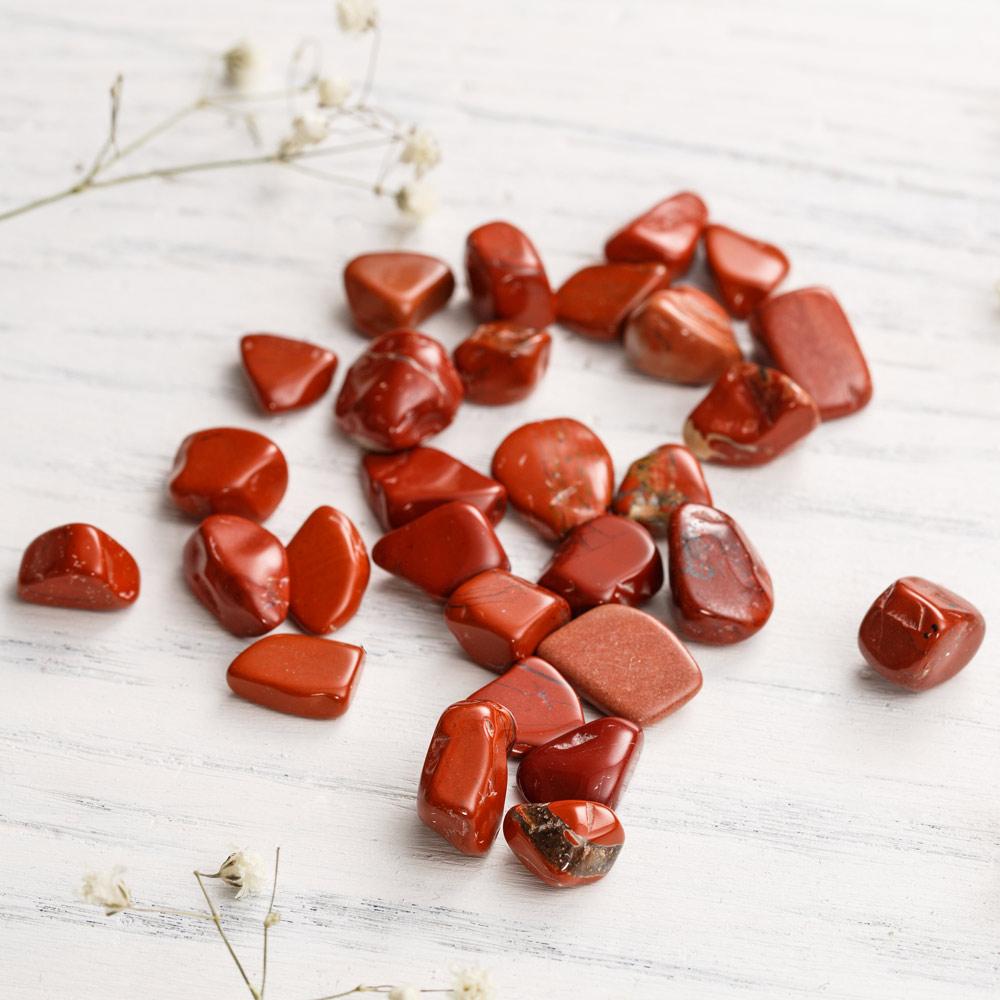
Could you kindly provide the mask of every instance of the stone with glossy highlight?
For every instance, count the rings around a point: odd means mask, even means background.
[[[663,265],[655,263],[612,263],[585,267],[568,278],[557,293],[557,317],[560,323],[581,334],[595,340],[608,341],[620,339],[631,314],[655,292],[666,287],[669,282],[669,273]]]
[[[721,225],[712,224],[706,227],[704,234],[707,263],[714,277],[722,299],[730,314],[738,318],[745,318],[784,279],[789,269],[788,259],[779,248]]]
[[[667,443],[631,464],[618,489],[613,506],[614,513],[637,520],[654,534],[666,534],[671,515],[676,508],[686,502],[711,504],[712,497],[699,462],[686,446]]]
[[[258,333],[242,336],[240,343],[242,364],[257,403],[265,413],[282,413],[307,406],[319,399],[329,388],[337,366],[337,358],[334,353],[311,343],[273,334]]]
[[[680,192],[660,202],[625,226],[610,237],[605,246],[605,255],[609,261],[634,262],[660,262],[668,268],[672,281],[689,269],[708,218],[708,210],[701,198],[690,192]]]
[[[547,369],[551,346],[551,336],[546,330],[523,326],[507,322],[495,322],[481,325],[455,349],[453,356],[455,365],[463,382],[467,400],[484,405],[504,405],[524,399],[533,391]]]

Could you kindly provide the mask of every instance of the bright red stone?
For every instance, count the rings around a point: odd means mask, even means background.
[[[583,724],[584,716],[580,700],[569,684],[553,666],[533,655],[517,663],[500,676],[469,696],[469,701],[492,701],[508,709],[516,721],[516,739],[510,750],[511,756],[518,757]]]
[[[783,280],[789,269],[788,259],[779,248],[747,236],[726,227],[712,224],[706,227],[704,234],[707,262],[728,311],[735,317],[744,318]]]
[[[365,447],[393,451],[412,447],[447,427],[452,421],[464,394],[461,381],[445,349],[434,339],[413,330],[397,330],[376,338],[349,369],[337,399],[335,411],[340,428]]]
[[[613,514],[603,514],[575,528],[566,537],[552,557],[539,580],[540,585],[566,599],[574,615],[601,604],[623,604],[635,606],[644,603],[661,588],[664,578],[662,560],[649,531],[636,521]]]
[[[641,523],[651,532],[665,535],[673,509],[686,502],[711,504],[712,499],[699,462],[687,447],[682,445],[668,444],[659,447],[630,466],[617,492],[613,506],[614,513],[631,518]]]
[[[482,324],[454,350],[454,362],[465,387],[466,400],[485,405],[501,405],[521,400],[531,393],[547,369],[551,345],[551,337],[547,331],[504,322]]]
[[[370,564],[365,545],[355,526],[346,515],[330,506],[320,506],[309,516],[286,547],[291,581],[290,614],[303,629],[313,633],[324,634],[340,628],[354,616],[360,604],[369,580]]]
[[[681,641],[661,623],[641,610],[622,605],[609,604],[594,608],[550,635],[538,646],[537,655],[554,665],[587,701],[606,714],[621,716],[643,726],[653,723],[679,709],[701,689],[702,673]]]
[[[507,556],[490,523],[480,510],[467,503],[455,501],[435,508],[418,518],[384,535],[372,549],[372,558],[378,566],[417,585],[436,598],[445,599],[464,581],[488,569],[510,569]]]
[[[559,322],[590,338],[604,341],[620,339],[630,315],[652,294],[668,285],[669,273],[664,265],[653,263],[613,263],[586,267],[569,277],[558,291],[556,311]]]
[[[497,835],[502,817],[507,785],[507,754],[515,738],[514,718],[507,709],[489,701],[464,701],[448,707],[439,720],[428,749],[420,778],[417,800],[418,815],[423,822],[464,854],[485,855]]]
[[[506,320],[525,326],[540,328],[548,326],[555,318],[554,298],[544,267],[535,247],[524,233],[509,223],[497,221],[479,227],[470,233],[466,247],[466,265],[473,313],[479,321]]]
[[[920,577],[905,577],[896,581],[878,597],[862,621],[859,632],[859,647],[868,664],[880,675],[896,684],[913,691],[922,691],[948,680],[965,667],[976,654],[985,636],[985,620],[977,608],[954,592]]]
[[[676,509],[670,523],[668,541],[670,585],[677,616],[677,629],[686,638],[719,646],[742,641],[759,631],[769,619],[773,609],[773,589],[770,576],[758,553],[737,523],[725,513],[701,504],[689,503]]]
[[[307,406],[319,399],[329,389],[337,364],[337,356],[332,352],[307,342],[276,335],[259,333],[245,335],[240,342],[242,363],[257,402],[264,411],[270,413],[284,412]]]
[[[813,430],[820,421],[818,408],[810,396],[787,376],[773,369],[750,363],[733,365],[724,373],[690,415],[684,427],[684,438],[689,448],[699,459],[740,466],[759,465],[771,461]]]
[[[547,802],[559,799],[573,798],[591,800],[615,809],[626,789],[642,749],[644,737],[642,729],[626,719],[608,716],[580,725],[574,730],[565,732],[527,754],[520,763],[517,774],[517,782],[522,795],[530,802]]]
[[[236,694],[247,700],[274,710],[308,718],[325,719],[341,716],[347,711],[362,668],[364,650],[357,646],[310,636],[281,634],[266,637],[253,643],[233,660],[227,671],[227,683]]]
[[[474,661],[492,670],[502,670],[514,662],[530,656],[543,638],[570,620],[570,608],[562,598],[541,587],[501,569],[490,569],[468,579],[452,592],[445,609],[446,623],[458,642]]]
[[[714,381],[729,365],[742,360],[742,354],[734,336],[731,322],[725,310],[709,296],[695,288],[684,286],[654,292],[629,318],[624,335],[624,347],[630,362],[638,369],[657,378],[684,384],[705,384]]]
[[[386,530],[404,525],[432,509],[447,502],[459,500],[469,503],[481,510],[492,523],[498,523],[506,510],[507,491],[500,483],[480,473],[444,452],[428,447],[420,447],[390,455],[369,453],[364,456],[362,466],[362,479],[370,506]]]
[[[350,309],[357,328],[372,337],[400,328],[418,326],[421,321],[444,307],[453,293],[455,285],[454,276],[446,263],[434,257],[412,252],[381,252],[361,255],[350,261],[344,271],[344,283]]]
[[[791,378],[813,397],[824,420],[845,416],[864,407],[872,397],[872,384],[867,364],[848,319],[836,298],[825,288],[813,287],[793,291],[766,299],[751,316],[751,330],[768,352],[775,366]]]
[[[18,576],[17,593],[22,600],[37,604],[98,611],[115,610],[127,607],[137,600],[140,588],[139,568],[130,553],[108,534],[90,524],[72,523],[48,530],[30,543],[23,554]]]
[[[170,499],[185,513],[200,519],[214,513],[233,514],[256,521],[263,521],[277,508],[287,488],[288,470],[284,456],[276,444],[261,434],[240,428],[215,428],[192,433],[182,442],[175,458],[169,484]]]
[[[606,511],[610,503],[613,489],[613,468],[611,458],[602,442],[589,428],[571,418],[557,418],[526,424],[509,434],[494,453],[491,474],[507,488],[510,501],[546,538],[560,538],[574,527]]]
[[[535,804],[520,804],[509,809],[503,824],[504,835],[512,851],[525,867],[549,886],[560,888],[592,883],[601,880],[614,865],[624,843],[624,831],[616,815],[606,806],[593,802],[572,800]]]
[[[606,243],[605,254],[609,261],[632,262],[660,262],[668,268],[672,281],[689,269],[700,237],[708,220],[708,211],[703,201],[693,193],[681,192],[657,204],[614,234]]]
[[[185,577],[193,593],[227,630],[238,636],[258,636],[270,631],[285,620],[289,605],[289,568],[285,549],[274,535],[255,522],[229,513],[207,516],[185,544],[183,559]]]

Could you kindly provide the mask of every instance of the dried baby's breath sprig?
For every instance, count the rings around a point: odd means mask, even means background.
[[[254,44],[244,40],[235,45],[223,54],[223,81],[226,86],[237,91],[247,91],[256,83],[262,72],[265,61],[261,52]]]
[[[433,212],[436,206],[436,196],[433,190],[425,183],[421,181],[413,181],[401,186],[397,191],[395,197],[397,206],[402,213],[415,221],[419,221]]]
[[[440,146],[435,136],[426,129],[414,127],[407,135],[400,157],[400,162],[413,165],[416,176],[420,178],[428,171],[436,166],[441,160]]]
[[[131,893],[122,876],[123,870],[120,866],[110,870],[102,872],[89,872],[85,875],[80,891],[80,895],[84,902],[103,908],[108,916],[133,908]]]
[[[457,968],[454,973],[454,980],[452,993],[455,1000],[494,1000],[496,994],[488,972],[478,967]]]
[[[219,879],[236,891],[235,898],[240,899],[247,895],[258,895],[265,883],[266,873],[260,854],[243,848],[230,853],[215,873],[199,873],[205,878]]]
[[[350,82],[342,77],[323,77],[318,80],[317,87],[318,106],[327,109],[341,109],[345,107],[351,95],[352,89]]]
[[[337,18],[341,29],[347,33],[362,33],[375,30],[378,26],[379,21],[377,4],[372,0],[338,0],[336,7]]]

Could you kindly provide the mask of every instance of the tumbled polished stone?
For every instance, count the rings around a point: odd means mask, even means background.
[[[291,585],[290,613],[299,626],[312,633],[324,634],[338,629],[351,619],[358,609],[369,580],[370,564],[365,545],[353,522],[343,513],[330,506],[320,506],[308,517],[287,546]]]
[[[323,719],[339,717],[347,711],[362,668],[364,649],[351,644],[309,636],[283,634],[268,636],[256,641],[233,660],[227,671],[227,683],[234,693],[247,700],[274,710],[308,718]]]
[[[611,458],[601,440],[586,426],[570,418],[557,418],[526,424],[510,433],[497,448],[492,461],[492,475],[507,488],[509,498],[514,507],[547,538],[560,538],[574,527],[606,511],[611,501],[613,489],[613,468]]]
[[[373,548],[372,557],[376,564],[386,571],[410,581],[436,598],[445,599],[464,581],[489,569],[509,569],[508,558],[490,523],[479,509],[465,502],[455,501],[434,508],[420,517],[384,535]]]
[[[662,560],[649,531],[636,521],[613,514],[602,514],[573,529],[561,543],[544,570],[539,580],[541,586],[565,598],[574,615],[601,604],[623,604],[635,606],[644,603],[661,588],[664,578]]]
[[[641,752],[644,738],[642,728],[626,719],[608,716],[580,725],[574,730],[565,732],[527,754],[518,767],[517,782],[522,795],[530,802],[545,802],[565,798],[591,800],[615,808],[624,794]]]
[[[612,868],[624,843],[624,831],[615,813],[606,806],[594,802],[569,800],[537,804],[519,804],[509,810],[503,822],[504,836],[512,851],[525,867],[548,885],[558,888],[587,884],[601,880]]]
[[[139,568],[131,554],[113,538],[101,530],[89,524],[71,523],[48,530],[33,540],[23,553],[17,581],[17,593],[22,600],[38,604],[96,611],[116,610],[127,607],[137,600],[140,588]]]
[[[555,317],[554,297],[542,262],[533,244],[523,232],[507,222],[497,221],[481,226],[471,232],[466,243],[466,266],[473,313],[479,321],[506,320],[525,326],[543,328],[552,323]]]
[[[788,259],[780,249],[723,226],[711,224],[706,227],[704,235],[707,262],[726,308],[735,317],[744,318],[783,280],[789,269]]]
[[[751,315],[751,330],[767,351],[775,367],[789,376],[814,399],[824,420],[845,416],[864,407],[872,397],[872,382],[867,364],[849,321],[838,301],[827,288],[810,287],[767,298]]]
[[[742,354],[734,336],[731,322],[725,310],[709,296],[693,287],[678,286],[656,292],[632,313],[626,325],[624,336],[625,352],[633,366],[647,374],[672,382],[695,385],[711,383],[731,364],[742,360]]]
[[[503,813],[507,786],[507,755],[515,737],[515,724],[512,714],[505,708],[490,701],[464,701],[448,707],[439,719],[428,749],[420,779],[417,798],[418,815],[423,822],[465,855],[485,855],[497,835]]]
[[[369,504],[385,530],[399,527],[445,503],[460,500],[477,507],[494,524],[499,523],[506,509],[507,495],[505,487],[495,480],[483,475],[448,454],[430,447],[419,447],[394,454],[365,454],[362,464],[362,478]]]
[[[689,269],[700,237],[708,220],[708,211],[703,201],[695,193],[681,192],[659,203],[632,221],[612,236],[605,245],[605,255],[609,261],[632,262],[660,262],[668,268],[672,281]]]
[[[304,407],[316,401],[329,389],[337,364],[337,357],[333,352],[304,341],[271,334],[245,334],[240,343],[242,363],[255,398],[262,410],[268,413],[280,413]]]
[[[469,701],[492,701],[508,709],[513,715],[516,725],[516,738],[510,750],[511,756],[518,757],[583,724],[584,720],[582,705],[574,690],[555,668],[537,657],[529,656],[511,667],[500,676],[469,696]]]
[[[501,569],[490,569],[468,579],[452,592],[445,609],[446,623],[458,642],[474,661],[490,669],[501,670],[518,660],[530,656],[543,638],[570,620],[570,609],[565,600],[544,588]]]
[[[861,652],[870,666],[885,679],[912,691],[923,691],[951,678],[968,664],[981,646],[985,633],[985,618],[970,602],[944,587],[919,577],[910,577],[898,579],[877,598],[861,623],[858,640]]]
[[[661,623],[641,610],[622,605],[611,604],[593,608],[546,638],[538,647],[537,655],[554,665],[584,698],[604,713],[623,717],[643,726],[653,723],[679,709],[701,689],[702,672],[680,640]]]
[[[558,321],[573,330],[593,339],[605,341],[620,339],[630,315],[653,293],[666,287],[669,282],[669,273],[664,265],[653,263],[612,263],[585,267],[568,278],[558,291],[556,309]]]
[[[255,522],[231,514],[215,514],[205,518],[186,543],[183,554],[184,575],[193,593],[227,630],[238,636],[262,635],[281,624],[287,616],[290,590],[288,561],[284,547],[274,535]]]
[[[533,391],[547,369],[551,346],[551,337],[547,331],[506,322],[495,322],[481,325],[455,349],[453,356],[455,365],[463,382],[467,401],[485,405],[503,405],[524,399]]]
[[[276,444],[263,435],[245,429],[224,427],[199,431],[188,436],[181,444],[175,458],[169,482],[170,496],[176,506],[189,515],[200,519],[214,513],[233,514],[256,521],[263,521],[277,508],[287,488],[288,470],[284,456]]]
[[[681,504],[687,502],[711,504],[712,499],[699,462],[686,446],[667,443],[632,463],[620,485],[613,504],[614,513],[634,519],[656,534],[666,534],[672,512]]]
[[[350,310],[357,328],[368,335],[375,336],[400,328],[418,326],[421,321],[444,307],[453,293],[455,285],[454,276],[446,263],[434,257],[418,253],[396,251],[363,254],[350,261],[344,271],[344,284]]]
[[[750,363],[742,363],[733,366],[724,373],[690,415],[684,427],[684,440],[697,458],[729,465],[746,466],[759,465],[771,461],[813,430],[820,422],[819,410],[811,397],[793,381],[777,370]]]
[[[463,396],[461,381],[445,349],[434,339],[414,330],[397,330],[378,337],[350,367],[337,399],[335,410],[338,423],[343,431],[364,446],[378,450],[394,451],[413,447],[451,424]]]
[[[686,638],[709,644],[722,645],[742,641],[759,631],[769,619],[773,609],[773,589],[770,576],[758,553],[737,523],[727,514],[705,505],[688,503],[675,510],[670,523],[668,541],[670,586],[677,619],[677,631]]]

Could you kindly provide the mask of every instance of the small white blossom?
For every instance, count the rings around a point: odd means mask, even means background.
[[[270,928],[277,924],[281,921],[281,916],[279,911],[275,910],[270,910],[265,917],[264,922],[265,927]]]
[[[375,0],[338,0],[336,10],[340,28],[347,33],[362,33],[375,29],[378,24],[378,9]]]
[[[130,892],[122,877],[123,868],[117,867],[105,872],[90,872],[85,875],[80,891],[81,898],[87,903],[102,907],[109,916],[130,908],[133,904]]]
[[[263,59],[259,50],[248,41],[242,41],[223,54],[224,72],[224,80],[226,85],[236,90],[247,90],[252,86],[262,71],[263,65]]]
[[[401,162],[413,165],[418,177],[438,164],[441,159],[440,145],[434,135],[425,129],[414,128],[408,133],[404,147],[400,157]]]
[[[240,900],[245,894],[256,895],[261,891],[267,878],[267,874],[263,861],[258,853],[242,849],[233,852],[227,857],[215,874],[208,877],[218,878],[236,890],[236,898]]]
[[[403,185],[396,193],[395,198],[397,206],[401,212],[415,220],[420,220],[432,213],[436,206],[436,198],[432,189],[422,182],[416,181]]]
[[[493,1000],[496,994],[487,971],[476,967],[470,967],[455,970],[452,994],[455,1000]]]
[[[327,108],[340,108],[344,107],[351,94],[352,88],[350,82],[342,77],[324,78],[319,79],[318,86],[318,102],[320,107]]]
[[[323,141],[329,134],[329,122],[320,114],[313,112],[297,116],[292,120],[292,133],[281,143],[280,152],[283,156],[299,152],[307,146],[317,144]]]
[[[421,992],[417,987],[410,985],[393,987],[388,994],[388,1000],[421,1000]]]

